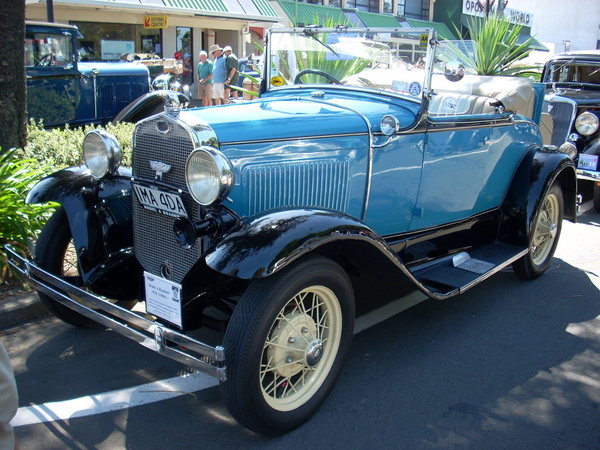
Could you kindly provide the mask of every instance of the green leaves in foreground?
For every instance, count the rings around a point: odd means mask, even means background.
[[[1,218],[0,223],[0,283],[4,282],[10,275],[6,255],[4,251],[4,245],[8,243],[24,255],[28,255],[28,238],[34,238],[45,222],[55,205],[27,205],[24,200],[29,190],[34,183],[51,171],[49,167],[31,159],[25,160],[18,160],[15,155],[16,149],[0,152],[0,214]]]

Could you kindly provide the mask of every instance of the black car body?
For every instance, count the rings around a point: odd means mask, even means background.
[[[600,212],[600,50],[591,50],[558,54],[550,59],[545,65],[542,75],[541,81],[546,84],[546,95],[543,108],[543,114],[552,119],[548,121],[545,143],[559,147],[570,154],[577,163],[577,173],[581,192],[585,192],[586,186],[593,185],[593,199],[595,209]]]

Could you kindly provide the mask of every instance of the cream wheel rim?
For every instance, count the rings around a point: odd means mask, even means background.
[[[342,333],[342,312],[336,295],[329,289],[323,286],[312,286],[294,295],[280,311],[270,329],[262,350],[260,370],[260,383],[264,400],[273,408],[280,411],[288,411],[296,409],[308,401],[317,392],[329,373],[337,355]]]
[[[558,200],[556,196],[551,194],[545,198],[538,214],[536,221],[530,250],[533,264],[540,266],[544,263],[551,251],[558,232],[559,208]]]

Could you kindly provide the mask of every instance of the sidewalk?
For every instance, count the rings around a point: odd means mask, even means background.
[[[49,314],[48,310],[44,306],[39,299],[36,291],[27,292],[22,286],[18,285],[0,286],[0,329],[8,328]]]

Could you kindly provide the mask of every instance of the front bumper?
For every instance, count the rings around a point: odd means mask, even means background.
[[[225,352],[222,346],[210,346],[154,321],[139,313],[125,309],[91,293],[72,285],[40,268],[34,263],[15,252],[10,245],[4,245],[9,265],[26,280],[34,288],[79,313],[135,341],[139,344],[169,358],[215,377],[220,381],[226,381]]]
[[[591,181],[600,181],[600,172],[581,169],[577,169],[576,171],[577,175],[577,178],[580,179]]]

